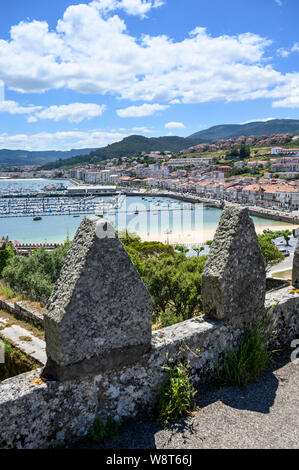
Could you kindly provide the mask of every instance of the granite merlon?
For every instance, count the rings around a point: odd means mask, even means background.
[[[109,221],[90,215],[83,220],[77,232],[58,280],[49,301],[45,314],[45,333],[48,359],[43,376],[63,380],[98,373],[106,369],[113,368],[136,361],[136,357],[149,350],[151,345],[152,307],[152,300],[139,274]]]
[[[266,287],[266,275],[263,257],[259,245],[253,222],[248,213],[248,209],[228,204],[223,211],[204,270],[202,280],[202,300],[204,313],[208,316],[221,320],[229,320],[240,315],[260,313],[264,307]]]

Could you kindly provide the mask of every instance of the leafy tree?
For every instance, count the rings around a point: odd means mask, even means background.
[[[2,273],[4,269],[9,261],[14,255],[14,254],[11,242],[10,244],[9,242],[8,246],[3,249],[0,250],[0,278],[2,275]]]
[[[241,160],[245,160],[243,159],[250,157],[250,147],[246,146],[247,145],[242,144],[240,148],[239,155]]]
[[[47,251],[42,247],[37,250],[29,257],[15,256],[10,259],[3,271],[3,280],[12,287],[27,293],[31,297],[33,293],[37,300],[39,300],[43,297],[49,298],[55,283],[58,278],[66,257],[71,242],[66,242],[64,245],[55,249],[51,252]]]
[[[239,150],[237,149],[233,149],[231,150],[226,153],[226,157],[228,158],[229,157],[236,158],[234,157],[239,157],[240,155]]]
[[[292,234],[289,230],[285,230],[284,232],[283,230],[283,235],[282,235],[284,238],[287,246],[289,246],[289,241],[292,235]]]
[[[258,236],[258,240],[261,251],[264,258],[265,267],[268,268],[272,265],[277,263],[284,259],[284,256],[272,241],[267,234],[261,234],[259,235]]]
[[[139,237],[127,232],[121,232],[119,236],[132,260],[139,272],[152,297],[154,314],[153,320],[163,326],[167,326],[188,319],[201,311],[201,280],[206,258],[206,256],[186,257],[184,246],[182,252],[176,253],[172,246],[157,242],[141,242]]]
[[[201,247],[193,246],[192,248],[197,254],[198,257],[199,255],[204,249],[204,248],[202,245]]]
[[[177,321],[185,320],[192,317],[195,313],[200,311],[201,307],[201,284],[202,274],[206,260],[206,256],[188,258],[183,254],[179,253],[174,255],[155,259],[150,258],[144,263],[143,279],[152,296],[154,313],[157,318],[166,311],[171,312]]]
[[[175,248],[176,251],[183,253],[187,253],[189,250],[188,248],[182,245],[176,245]]]

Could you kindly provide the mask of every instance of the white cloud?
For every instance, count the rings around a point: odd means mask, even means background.
[[[165,124],[165,128],[169,129],[176,128],[185,128],[185,125],[183,123],[179,122],[169,122]]]
[[[23,106],[14,101],[0,101],[0,113],[8,113],[12,115],[22,114],[31,115],[27,117],[27,122],[32,123],[36,122],[40,119],[48,119],[56,121],[67,120],[72,123],[79,123],[85,119],[89,119],[101,116],[106,109],[106,105],[98,105],[94,103],[74,103],[67,105],[53,106],[43,109],[43,106],[37,106],[31,105]]]
[[[163,111],[169,107],[168,105],[152,104],[144,104],[140,106],[133,106],[121,109],[118,109],[117,112],[118,116],[122,118],[135,117],[151,116],[152,115],[159,111]]]
[[[105,14],[118,9],[123,10],[129,15],[135,15],[144,18],[146,15],[152,8],[156,8],[162,6],[164,2],[160,0],[95,0],[90,4],[94,7]]]
[[[279,48],[277,51],[277,55],[281,56],[282,57],[288,57],[290,55],[290,51],[286,49],[282,48]]]
[[[272,117],[269,118],[254,119],[250,120],[240,123],[241,124],[247,124],[253,122],[265,122],[276,119],[278,118]]]
[[[266,95],[274,99],[274,103],[273,101],[272,105],[274,107],[299,108],[299,73],[289,73],[285,75],[285,81],[282,85],[275,88],[271,91]]]
[[[121,0],[119,3],[121,8],[128,14],[133,15],[137,15],[143,17],[145,17],[146,13],[148,13],[150,9],[159,7],[164,4],[163,3],[162,1],[156,0],[150,1],[152,0]]]
[[[118,132],[107,132],[103,130],[93,130],[88,132],[73,131],[67,132],[60,132],[52,133],[44,132],[33,134],[25,134],[9,135],[4,133],[0,134],[0,147],[10,149],[39,150],[47,150],[51,149],[56,150],[68,150],[72,148],[99,148],[120,140],[129,135]]]
[[[101,116],[106,109],[106,105],[99,105],[92,103],[73,103],[68,105],[54,106],[49,107],[39,112],[35,116],[31,116],[27,119],[29,123],[30,122],[35,122],[39,119],[49,119],[55,121],[67,120],[72,123],[79,123],[85,119],[89,119]]]
[[[282,57],[288,57],[291,53],[295,52],[299,52],[299,43],[294,43],[294,45],[289,49],[280,48],[277,50],[277,54]]]
[[[133,127],[132,131],[133,130],[135,132],[146,133],[150,133],[151,131],[151,130],[145,127]]]
[[[12,115],[21,114],[30,114],[41,109],[43,107],[39,106],[32,106],[34,105],[22,106],[17,103],[18,102],[12,101],[4,101],[0,102],[0,112],[6,112]]]
[[[33,116],[28,116],[27,118],[27,122],[30,123],[36,123],[38,121],[37,117]]]
[[[276,4],[281,7],[283,5],[282,0],[275,0]]]
[[[211,36],[205,28],[197,27],[183,40],[175,41],[165,35],[136,37],[128,33],[125,22],[114,12],[118,9],[131,14],[145,15],[150,9],[160,5],[161,1],[121,0],[99,0],[86,4],[71,5],[66,9],[55,30],[51,31],[47,23],[39,21],[22,22],[12,27],[9,40],[0,40],[0,78],[11,89],[26,93],[41,92],[51,89],[67,88],[83,93],[111,94],[120,98],[132,101],[178,103],[199,103],[213,101],[239,101],[264,97],[275,98],[277,103],[287,99],[292,74],[283,74],[273,68],[265,55],[271,40],[250,32],[231,36],[227,35]]]

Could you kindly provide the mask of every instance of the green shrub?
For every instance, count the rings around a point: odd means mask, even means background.
[[[161,390],[157,408],[159,419],[165,424],[181,416],[188,411],[194,410],[195,406],[195,401],[194,397],[196,392],[190,382],[187,367],[181,363],[173,367],[165,367],[169,372],[169,378],[163,386]]]
[[[29,296],[33,291],[37,300],[39,300],[44,296],[48,299],[58,278],[66,257],[71,242],[67,242],[62,246],[57,248],[50,252],[41,247],[28,257],[19,256],[15,256],[9,260],[3,271],[3,278],[6,283],[19,290],[27,292]]]
[[[202,306],[201,301],[201,288],[202,274],[206,260],[205,256],[188,258],[183,254],[175,254],[171,256],[155,259],[151,258],[144,262],[143,267],[142,277],[152,297],[153,303],[154,319],[163,314],[164,319],[172,313],[177,317],[183,320],[187,320],[200,312]]]
[[[201,309],[201,284],[202,274],[206,260],[206,256],[200,256],[186,257],[183,246],[183,252],[176,253],[172,246],[164,244],[160,242],[141,242],[140,237],[127,231],[118,233],[120,238],[150,293],[153,301],[153,322],[163,327],[191,318],[196,314],[200,313]]]
[[[221,385],[231,385],[244,386],[250,381],[257,380],[264,371],[271,357],[271,352],[268,347],[268,343],[272,333],[268,331],[269,320],[262,321],[264,322],[259,322],[251,329],[247,329],[241,338],[237,350],[229,349],[225,351],[223,362],[223,367],[216,366],[217,382]]]
[[[269,238],[269,235],[264,233],[265,234],[262,234],[258,235],[258,240],[261,251],[264,259],[265,266],[267,269],[267,267],[277,263],[284,259],[284,257],[280,250],[277,247],[271,240],[271,235]]]
[[[18,349],[13,346],[7,341],[3,340],[1,345],[1,338],[0,341],[0,347],[4,344],[5,356],[5,363],[0,365],[0,381],[5,380],[9,378],[23,373],[28,372],[36,368],[40,367],[39,363],[26,355]]]
[[[10,242],[7,247],[3,249],[0,249],[0,278],[2,277],[2,273],[8,262],[13,256],[14,258],[14,253]]]
[[[16,296],[15,295],[14,290],[9,287],[6,286],[2,284],[0,284],[0,295],[3,295],[7,300],[11,299]]]
[[[183,253],[187,253],[189,250],[189,248],[188,248],[183,245],[176,245],[175,248],[176,251]]]
[[[100,442],[105,439],[113,437],[117,432],[120,426],[121,422],[120,420],[116,420],[114,416],[109,416],[105,424],[103,422],[101,417],[97,417],[94,422],[93,426],[91,426],[88,432],[88,437],[95,442]]]
[[[144,242],[135,234],[125,231],[119,233],[119,237],[124,245],[131,259],[152,296],[154,313],[153,318],[154,322],[164,327],[190,318],[200,313],[202,307],[201,300],[201,284],[202,274],[206,260],[206,256],[186,257],[185,253],[176,253],[172,246],[157,242]],[[6,283],[19,291],[24,292],[29,296],[33,297],[33,293],[36,300],[40,300],[44,297],[48,299],[58,278],[66,257],[70,242],[66,242],[64,246],[57,248],[50,253],[43,248],[38,249],[29,257],[16,256],[9,260],[3,272],[3,278]]]

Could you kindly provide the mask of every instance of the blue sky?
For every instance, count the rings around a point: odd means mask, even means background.
[[[237,123],[274,118],[299,118],[299,45],[298,28],[299,0],[61,0],[41,1],[33,0],[11,0],[0,11],[0,148],[37,150],[100,147],[119,140],[130,134],[142,134],[146,136],[174,135],[187,136],[196,131],[221,123]]]

